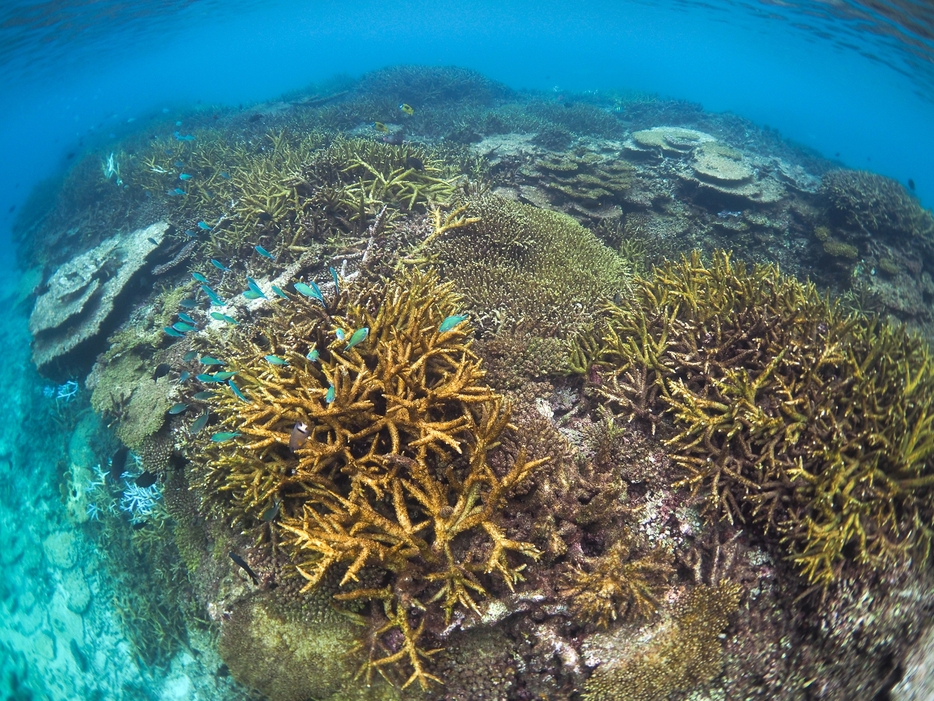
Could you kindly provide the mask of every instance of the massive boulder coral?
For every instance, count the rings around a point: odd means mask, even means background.
[[[32,335],[33,361],[40,370],[54,361],[63,358],[84,342],[96,337],[113,310],[117,298],[137,272],[144,266],[151,253],[159,246],[170,227],[166,222],[158,222],[147,227],[113,237],[59,267],[46,284],[46,291],[38,297],[28,326]]]

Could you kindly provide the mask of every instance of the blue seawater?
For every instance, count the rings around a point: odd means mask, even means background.
[[[3,419],[0,423],[0,695],[9,699],[229,699],[250,697],[217,654],[210,626],[225,621],[225,600],[188,612],[212,624],[180,633],[161,619],[159,591],[142,611],[138,590],[131,597],[132,578],[155,565],[141,552],[114,571],[114,553],[131,541],[104,528],[107,510],[137,532],[132,543],[144,543],[147,520],[159,507],[162,488],[137,485],[142,469],[133,453],[127,456],[106,430],[114,416],[99,416],[91,409],[86,362],[40,374],[31,360],[29,317],[52,272],[30,255],[57,244],[33,239],[64,176],[88,153],[105,162],[121,139],[143,139],[174,119],[177,138],[193,135],[189,115],[244,111],[338,76],[347,81],[395,65],[459,66],[545,101],[593,103],[614,115],[601,96],[613,93],[698,105],[709,115],[735,114],[734,128],[786,141],[790,150],[849,169],[871,171],[896,181],[925,208],[934,204],[934,8],[922,0],[858,1],[780,0],[636,0],[561,2],[554,0],[358,2],[257,0],[7,1],[0,6],[0,335],[3,345],[0,379]],[[572,678],[584,679],[600,657],[598,646],[583,654],[563,645],[557,627],[552,638],[527,641]],[[902,660],[876,661],[870,648],[865,662],[893,667],[875,698],[882,698],[905,670]],[[182,199],[197,176],[167,183],[168,196]],[[158,638],[181,635],[170,658],[161,657]],[[710,220],[731,223],[735,207],[726,206]],[[526,699],[515,682],[497,698]],[[926,623],[918,620],[915,628],[892,630],[891,635],[917,635]],[[565,686],[548,699],[579,698]],[[822,681],[788,680],[816,691]],[[203,234],[194,218],[186,224],[192,237]],[[112,470],[112,460],[127,461],[123,470]]]

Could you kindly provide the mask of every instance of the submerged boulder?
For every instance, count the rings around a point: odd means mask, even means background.
[[[94,248],[81,254],[59,267],[46,284],[46,291],[37,298],[29,323],[32,340],[33,361],[40,370],[52,362],[65,356],[82,343],[97,336],[114,308],[115,300],[145,263],[150,254],[160,245],[169,228],[167,222],[157,222],[147,227],[109,238]]]

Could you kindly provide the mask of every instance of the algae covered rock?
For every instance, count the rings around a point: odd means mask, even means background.
[[[33,361],[39,369],[68,354],[84,342],[97,336],[114,308],[116,299],[134,276],[145,264],[149,256],[160,244],[169,228],[167,222],[158,222],[147,227],[109,238],[90,251],[85,252],[59,267],[46,284],[46,290],[37,300],[28,326],[32,335]]]

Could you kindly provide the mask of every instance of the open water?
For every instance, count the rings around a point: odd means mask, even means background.
[[[92,361],[36,371],[28,322],[37,298],[59,264],[82,252],[80,235],[64,244],[36,239],[51,202],[34,193],[54,193],[75,165],[90,156],[103,165],[123,140],[149,134],[171,135],[171,118],[183,135],[214,111],[226,117],[264,111],[284,95],[323,91],[308,86],[349,85],[368,73],[399,65],[466,68],[540,102],[594,105],[611,119],[631,119],[608,94],[644,102],[700,105],[709,125],[728,123],[737,142],[758,134],[785,145],[789,163],[822,163],[810,172],[816,179],[832,168],[868,171],[890,178],[924,209],[934,205],[934,10],[928,1],[691,0],[559,2],[546,0],[357,2],[168,0],[62,2],[7,0],[0,5],[0,333],[3,349],[0,376],[0,695],[10,699],[180,699],[247,698],[250,693],[217,653],[216,634],[223,616],[194,598],[185,620],[210,620],[164,656],[140,653],[139,629],[124,609],[136,606],[100,532],[75,510],[74,480],[74,465],[104,465],[117,446],[103,420],[91,408],[85,377]],[[869,698],[885,698],[909,667],[904,649],[896,661]],[[573,679],[585,680],[589,672],[569,673],[548,698],[579,698]],[[692,698],[730,698],[727,684],[707,679]],[[529,699],[521,670],[502,698]],[[831,684],[825,693],[801,690],[801,698],[849,698]],[[916,640],[928,621],[920,619],[897,634]],[[731,223],[734,206],[709,211],[711,219]],[[431,109],[431,95],[410,97],[417,109]],[[904,305],[930,306],[930,293]],[[693,692],[688,684],[672,692],[677,699]],[[654,126],[632,119],[626,130]],[[630,201],[620,205],[626,213],[640,209]],[[902,689],[898,698],[926,698]],[[68,256],[52,247],[75,246]],[[369,117],[358,128],[373,129]],[[912,320],[924,315],[912,306]]]

